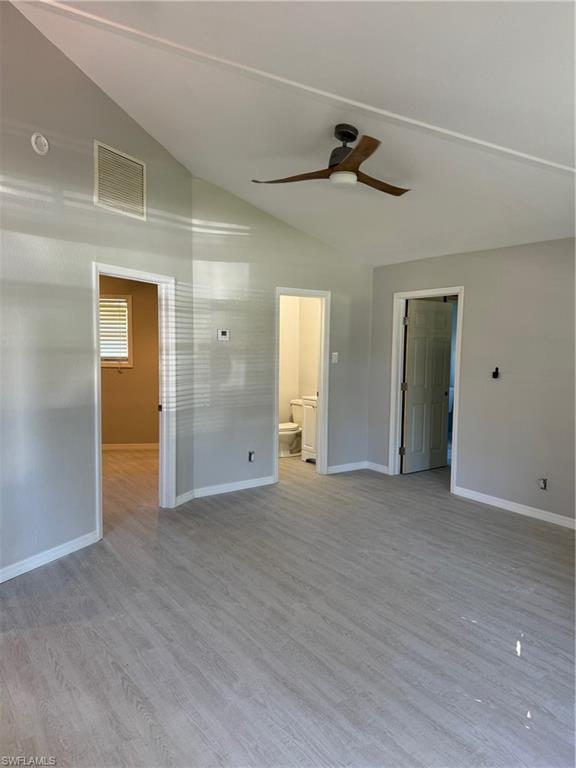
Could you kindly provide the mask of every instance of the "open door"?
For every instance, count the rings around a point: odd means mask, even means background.
[[[405,341],[405,365],[403,383],[403,432],[401,473],[410,473],[445,466],[448,461],[448,431],[452,314],[452,305],[446,302],[426,299],[408,299],[407,303],[407,321]]]
[[[328,474],[328,392],[330,335],[330,292],[296,288],[276,287],[276,309],[275,402],[276,424],[273,432],[274,482],[279,481],[279,457],[299,456],[303,462],[313,462],[318,474]],[[296,441],[292,427],[295,423],[300,428]]]

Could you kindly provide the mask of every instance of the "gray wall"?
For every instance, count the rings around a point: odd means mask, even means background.
[[[274,286],[281,285],[333,290],[332,345],[341,352],[341,362],[332,368],[329,462],[336,463],[365,460],[367,439],[366,405],[371,285],[371,270],[341,265],[338,254],[236,198],[198,180],[193,184],[190,174],[6,2],[0,4],[2,91],[1,114],[2,208],[1,443],[2,475],[0,560],[4,567],[95,531],[94,353],[92,264],[93,260],[177,277],[177,494],[183,494],[195,488],[272,475],[273,397]],[[97,209],[92,204],[93,142],[95,138],[147,162],[149,219],[146,223]],[[49,138],[53,149],[41,158],[31,151],[30,135],[38,129]],[[230,327],[233,341],[217,345],[215,330]],[[247,464],[248,448],[256,450],[256,463]]]
[[[1,108],[2,212],[2,394],[2,558],[4,566],[89,533],[95,528],[95,476],[92,261],[96,261],[173,275],[185,286],[191,282],[191,175],[72,64],[8,3],[0,3],[2,94]],[[93,207],[93,140],[97,138],[147,162],[149,220],[145,223]],[[38,129],[51,141],[51,152],[43,158],[31,151],[30,135]],[[187,489],[192,478],[189,467],[178,465],[178,488]]]
[[[205,182],[194,179],[193,188],[195,230],[193,234],[194,268],[194,329],[193,386],[195,445],[194,478],[196,489],[251,478],[267,477],[273,474],[274,400],[275,287],[319,289],[331,291],[331,349],[340,353],[340,363],[330,366],[328,464],[335,465],[366,460],[370,306],[372,269],[343,262],[337,253],[233,196]],[[216,329],[229,327],[232,339],[227,343],[216,342]],[[256,451],[256,462],[247,464],[247,450]]]
[[[370,398],[369,460],[388,465],[392,309],[394,292],[461,285],[465,286],[458,469],[457,486],[570,517],[574,515],[574,240],[561,240],[509,248],[449,256],[377,268],[374,272]],[[538,490],[537,478],[549,478],[549,491]],[[493,381],[491,371],[499,365],[501,378]]]

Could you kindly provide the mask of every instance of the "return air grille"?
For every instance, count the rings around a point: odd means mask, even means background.
[[[145,164],[140,161],[101,143],[95,141],[95,205],[126,215],[145,220],[146,216],[146,171]]]

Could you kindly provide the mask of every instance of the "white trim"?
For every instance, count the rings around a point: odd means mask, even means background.
[[[129,268],[117,265],[113,265],[97,262],[93,262],[94,265],[102,275],[136,281],[160,284],[175,284],[175,277]]]
[[[197,489],[178,496],[176,499],[177,506],[193,499],[250,489],[273,484],[278,481],[272,476],[258,478],[252,479],[217,485],[209,486]]]
[[[405,304],[408,299],[455,295],[458,297],[457,310],[456,345],[453,423],[452,432],[451,489],[453,493],[456,486],[458,459],[461,363],[464,297],[464,286],[452,286],[393,293],[393,326],[392,331],[389,439],[388,474],[393,475],[400,474],[400,463],[399,448],[401,444],[402,415],[401,410],[401,381],[404,351],[403,338],[404,327],[402,321],[405,311]]]
[[[101,375],[100,336],[100,323],[99,300],[100,293],[99,280],[100,272],[97,264],[93,262],[92,286],[93,300],[93,343],[94,365],[93,369],[94,399],[94,408],[95,420],[94,425],[95,447],[95,527],[99,540],[103,535],[102,488],[102,440],[101,417]]]
[[[173,508],[176,504],[176,335],[176,282],[174,278],[170,278],[158,284],[159,342],[159,355],[160,401],[162,405],[162,411],[160,415],[159,442],[159,505],[164,508]]]
[[[279,352],[280,330],[280,296],[308,297],[321,299],[322,310],[321,315],[321,347],[320,358],[321,362],[318,387],[319,396],[317,414],[317,449],[316,470],[318,474],[328,474],[328,416],[329,382],[330,328],[331,293],[327,291],[281,287],[276,287],[275,310],[274,400],[273,464],[274,482],[278,482],[279,478],[278,437],[279,412]]]
[[[53,548],[0,569],[0,583],[4,582],[76,551],[90,545],[94,544],[102,538],[98,530],[96,530]]]
[[[371,470],[375,472],[387,475],[390,475],[389,467],[386,465],[379,464],[368,461],[367,464],[367,469]]]
[[[195,498],[195,494],[194,490],[192,490],[180,495],[176,496],[176,502],[175,506],[177,507],[194,499]]]
[[[496,497],[476,491],[456,486],[451,490],[454,495],[491,506],[496,507],[550,523],[562,526],[567,528],[574,529],[576,521],[572,518],[504,499]]]
[[[367,113],[377,115],[386,119],[414,126],[418,128],[509,155],[514,157],[572,173],[576,172],[574,168],[504,146],[448,129],[362,102],[358,101],[293,80],[232,60],[209,53],[105,18],[71,6],[57,0],[42,0],[43,4],[61,13],[78,16],[92,23],[106,27],[134,39],[144,40],[153,45],[178,51],[193,58],[206,61],[264,79],[306,92],[351,108],[357,109]]]
[[[361,470],[370,470],[382,474],[388,475],[390,474],[388,466],[367,461],[360,461],[362,462],[357,462],[339,465],[329,465],[327,474],[345,473],[346,472]]]
[[[99,341],[99,279],[101,275],[156,284],[158,288],[159,346],[160,397],[162,408],[160,420],[159,453],[159,505],[164,508],[173,508],[176,504],[176,423],[175,419],[176,401],[175,322],[175,301],[176,281],[174,277],[147,272],[114,265],[93,262],[94,364],[96,468],[96,529],[102,537],[102,477],[101,454],[102,447],[101,428],[101,375]]]
[[[338,465],[332,465],[328,467],[327,474],[332,474],[343,473],[360,470],[364,470],[368,468],[368,462],[364,461],[360,461],[362,462],[357,462]]]
[[[112,443],[107,444],[102,444],[102,451],[108,451],[137,450],[155,450],[159,449],[159,443],[134,443],[128,444]]]
[[[146,163],[140,159],[118,149],[94,139],[93,149],[94,163],[94,176],[93,199],[94,206],[104,210],[132,218],[142,221],[147,221],[147,172]],[[102,147],[142,166],[143,170],[143,215],[120,210],[113,206],[100,202],[98,198],[99,168],[98,159],[98,147]]]

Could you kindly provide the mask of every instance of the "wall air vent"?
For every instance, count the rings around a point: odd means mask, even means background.
[[[146,221],[146,168],[144,163],[126,154],[99,142],[95,141],[94,146],[95,170],[94,205],[112,211]]]

